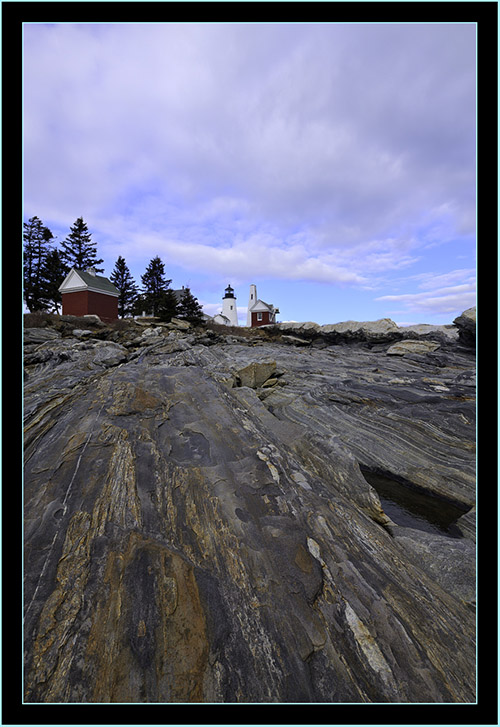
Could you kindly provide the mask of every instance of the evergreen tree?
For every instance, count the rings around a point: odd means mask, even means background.
[[[183,291],[178,309],[177,316],[192,323],[197,324],[203,322],[203,315],[202,306],[199,304],[198,299],[193,296],[188,286]]]
[[[61,294],[59,288],[68,272],[66,267],[62,260],[61,254],[59,250],[53,248],[46,257],[43,274],[44,279],[43,286],[43,296],[48,308],[50,312],[58,313],[62,300]]]
[[[97,259],[97,244],[92,240],[87,225],[81,217],[76,220],[74,224],[70,229],[70,233],[66,239],[62,242],[62,249],[61,254],[68,271],[73,267],[84,271],[87,267],[94,267],[97,273],[102,273],[105,269],[96,267],[103,262],[103,259]]]
[[[161,295],[157,309],[156,315],[160,318],[161,321],[169,322],[172,318],[177,316],[178,310],[177,298],[171,289],[166,289]]]
[[[143,286],[143,302],[146,311],[154,316],[159,314],[159,309],[164,295],[172,281],[165,278],[164,265],[158,255],[150,261],[145,273],[141,278]]]
[[[133,313],[138,295],[138,287],[134,281],[124,258],[120,255],[115,263],[115,267],[110,277],[111,282],[119,289],[118,307],[119,315],[123,318],[125,315]]]
[[[141,277],[143,288],[143,292],[140,298],[140,302],[145,310],[150,314],[159,318],[163,321],[170,321],[177,313],[177,301],[174,293],[169,287],[172,281],[165,278],[164,265],[158,255],[150,261],[145,273]]]
[[[49,246],[54,238],[49,228],[45,227],[39,217],[35,216],[29,219],[28,223],[24,223],[24,231],[23,235],[24,245],[23,264],[24,262],[23,277],[24,298],[26,305],[31,312],[48,308],[44,292],[44,271],[46,260],[50,250]]]
[[[145,299],[144,294],[139,293],[136,298],[133,305],[132,310],[132,314],[138,316],[142,316],[143,313],[147,312],[147,307]]]

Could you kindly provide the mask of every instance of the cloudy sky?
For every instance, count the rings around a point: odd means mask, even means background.
[[[109,276],[119,255],[124,257],[138,285],[149,261],[158,254],[175,289],[188,284],[210,315],[218,312],[228,282],[235,288],[241,323],[245,323],[249,284],[256,283],[259,297],[281,309],[280,320],[312,320],[321,323],[389,317],[398,323],[447,323],[475,302],[476,130],[476,26],[472,24],[79,24],[24,24],[24,217],[39,216],[61,243],[78,217],[84,218]]]

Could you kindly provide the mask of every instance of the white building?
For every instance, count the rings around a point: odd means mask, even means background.
[[[222,312],[214,317],[214,322],[219,324],[231,326],[238,326],[238,320],[236,302],[236,298],[234,294],[234,289],[229,285],[225,290],[225,294],[223,298],[223,303]]]

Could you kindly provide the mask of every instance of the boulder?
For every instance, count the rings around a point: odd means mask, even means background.
[[[61,334],[57,331],[51,328],[24,328],[24,344],[37,344],[61,338]]]
[[[276,369],[276,361],[270,361],[261,363],[255,362],[250,363],[249,365],[237,371],[237,375],[240,381],[240,385],[255,389],[260,387],[269,379]]]
[[[191,326],[191,325],[188,321],[176,318],[172,318],[170,322],[169,327],[175,330],[187,330],[192,327]]]
[[[316,334],[321,330],[321,326],[315,322],[309,321],[303,322],[291,321],[289,322],[284,322],[277,324],[277,328],[281,331],[296,333],[300,332],[300,333],[312,335]]]
[[[394,340],[399,337],[399,329],[395,322],[388,318],[384,318],[375,321],[361,322],[351,320],[333,324],[324,325],[320,327],[320,333],[329,336],[335,336],[347,341],[351,340],[355,340],[379,342]]]
[[[104,342],[100,342],[95,348],[95,353],[93,357],[93,363],[105,368],[109,368],[117,365],[123,362],[127,359],[127,352],[125,348],[119,344],[108,341]]]
[[[403,356],[408,353],[412,353],[421,354],[430,353],[436,350],[440,347],[440,344],[436,342],[424,340],[417,340],[407,339],[391,345],[385,354],[392,356]]]
[[[402,334],[403,338],[415,339],[416,337],[425,339],[430,338],[438,339],[440,341],[444,343],[455,343],[458,339],[458,330],[456,326],[452,325],[415,324],[415,325],[400,327],[399,330]]]
[[[474,306],[466,310],[458,317],[454,320],[454,324],[457,326],[459,338],[462,343],[468,346],[475,347],[476,343],[476,307]]]
[[[150,337],[155,337],[161,335],[161,329],[158,327],[147,327],[142,333],[142,339],[146,339]]]
[[[296,336],[288,335],[282,335],[281,338],[285,343],[294,345],[299,346],[310,346],[312,341],[301,338]]]

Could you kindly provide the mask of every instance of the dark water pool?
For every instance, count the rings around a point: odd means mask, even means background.
[[[467,507],[462,507],[428,494],[419,489],[414,488],[384,476],[362,469],[363,475],[369,484],[373,486],[379,496],[384,512],[398,525],[417,529],[433,533],[444,534],[450,537],[463,537],[455,522],[467,511]]]

